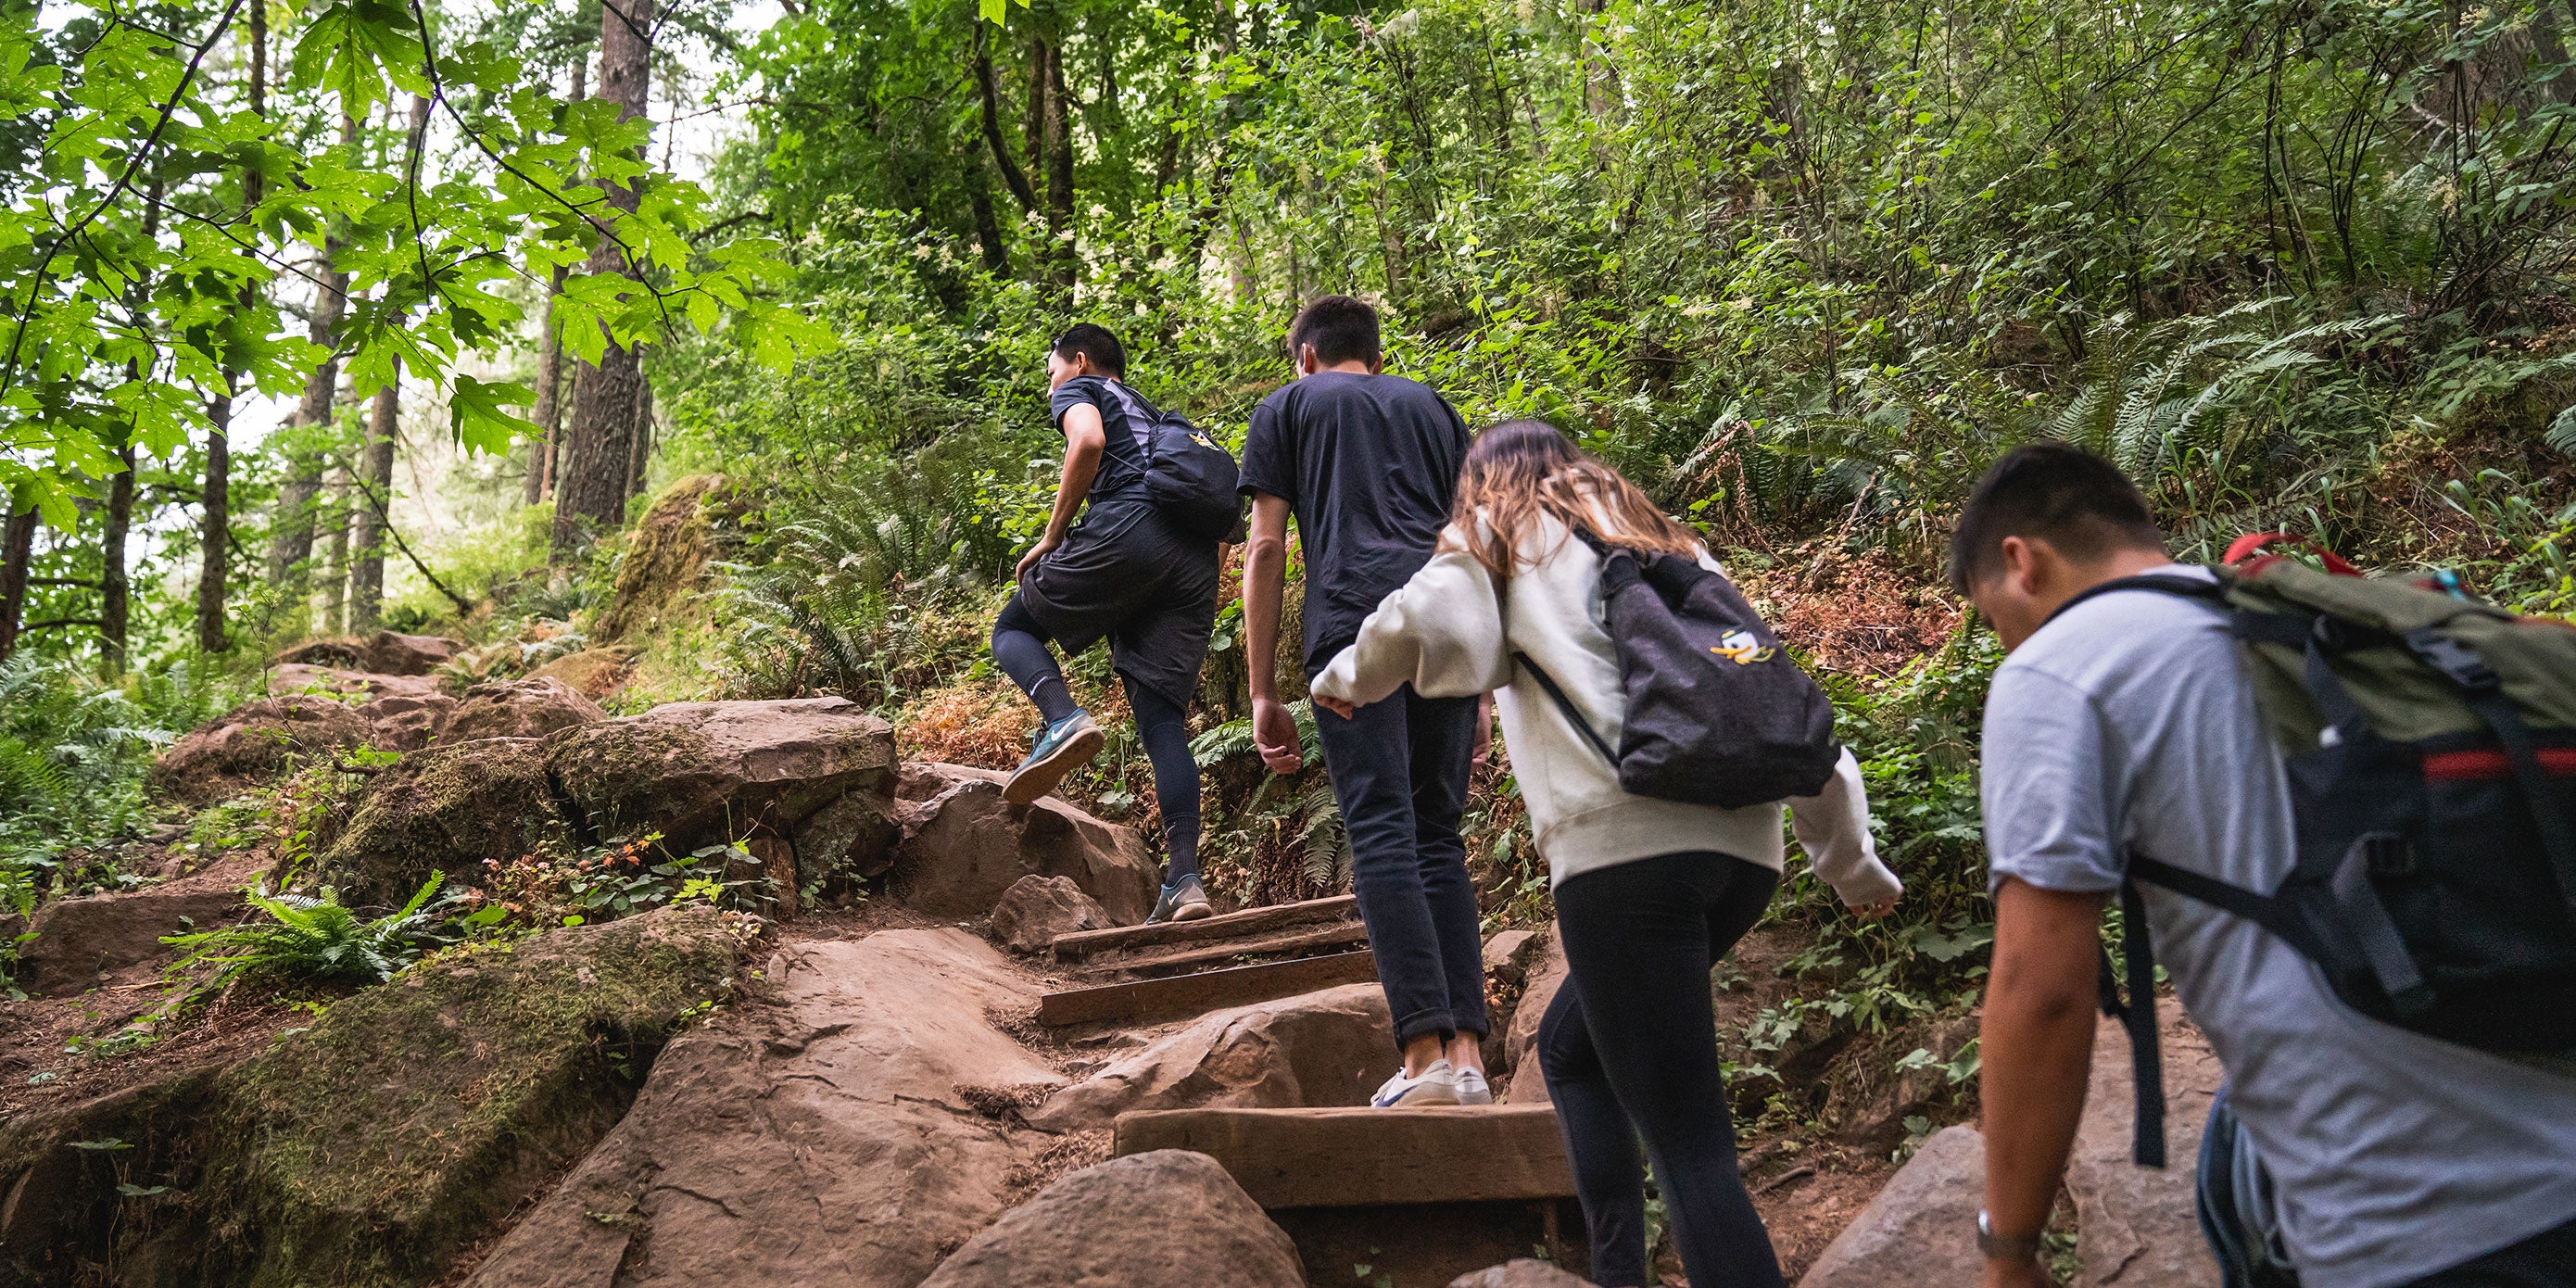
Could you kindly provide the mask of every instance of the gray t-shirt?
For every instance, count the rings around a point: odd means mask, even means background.
[[[2276,1183],[2283,1232],[2307,1288],[2373,1288],[2409,1282],[2576,1219],[2576,1080],[2375,1022],[2339,1003],[2307,959],[2252,923],[2150,885],[2144,891],[2156,948],[2187,1011],[2207,1034],[2231,1081],[2231,1101]],[[2130,849],[2252,889],[2272,891],[2294,866],[2294,835],[2286,776],[2220,611],[2155,591],[2105,594],[2069,611],[2015,651],[1996,673],[1985,715],[1982,796],[1994,884],[2012,876],[2050,891],[2115,891]]]

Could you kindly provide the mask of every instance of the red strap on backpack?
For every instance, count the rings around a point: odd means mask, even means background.
[[[2363,574],[2354,566],[2322,545],[2289,533],[2271,532],[2246,534],[2235,540],[2226,550],[2222,562],[2230,566],[2245,564],[2241,571],[2250,576],[2285,556],[2260,553],[2272,546],[2286,543],[2300,546],[2318,556],[2330,574],[2342,576],[2359,577]]]

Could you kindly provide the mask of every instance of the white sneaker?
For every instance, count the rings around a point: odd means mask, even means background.
[[[1460,1068],[1454,1071],[1453,1079],[1458,1105],[1490,1105],[1494,1103],[1492,1091],[1483,1073],[1478,1070]]]
[[[1381,1108],[1403,1106],[1456,1105],[1460,1100],[1452,1067],[1445,1058],[1433,1061],[1418,1077],[1408,1078],[1400,1069],[1372,1097],[1372,1106]]]

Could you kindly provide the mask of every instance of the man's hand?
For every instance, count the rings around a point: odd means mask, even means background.
[[[1315,705],[1346,720],[1354,718],[1357,708],[1356,704],[1339,698],[1326,695],[1316,694],[1312,699]]]
[[[1061,535],[1050,533],[1025,554],[1018,563],[1015,573],[1015,581],[1024,580],[1035,566],[1045,555],[1054,551],[1060,547],[1063,539]]]
[[[1471,763],[1475,768],[1484,768],[1487,764],[1490,756],[1494,717],[1494,696],[1489,692],[1479,696],[1472,744]]]
[[[1892,896],[1866,905],[1849,906],[1848,910],[1855,918],[1865,921],[1874,921],[1885,917],[1892,912],[1896,902],[1896,898]]]
[[[1253,727],[1257,748],[1266,766],[1275,774],[1285,775],[1297,773],[1303,768],[1302,747],[1296,720],[1289,708],[1275,699],[1256,696],[1253,700]]]
[[[1980,1279],[1980,1288],[2054,1288],[2053,1280],[2035,1259],[2027,1261],[1986,1260]]]

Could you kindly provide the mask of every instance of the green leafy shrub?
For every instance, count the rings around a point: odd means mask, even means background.
[[[335,891],[325,887],[317,897],[246,890],[246,902],[268,919],[163,938],[182,953],[167,971],[172,979],[192,979],[185,1000],[211,999],[247,978],[279,983],[374,984],[388,979],[447,938],[439,911],[431,904],[446,878],[436,873],[398,910],[370,920],[341,904]]]

